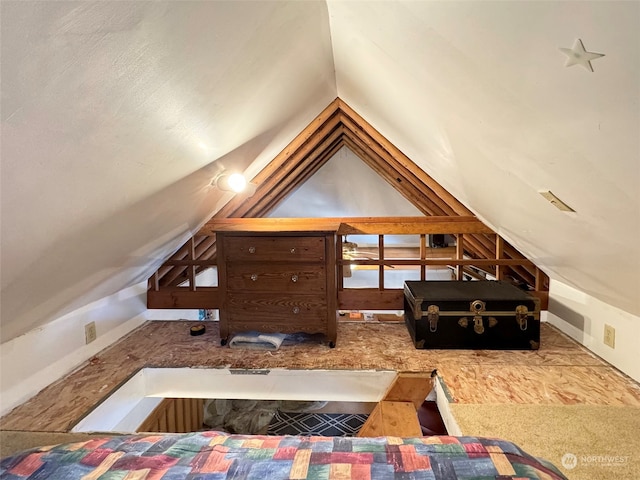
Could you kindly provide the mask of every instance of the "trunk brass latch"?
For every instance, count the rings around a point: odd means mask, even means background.
[[[473,318],[474,326],[474,332],[479,335],[485,333],[485,327],[483,321],[483,316],[480,314],[486,310],[486,303],[480,300],[475,300],[470,303],[470,313],[474,314]],[[463,328],[467,328],[469,324],[469,320],[467,317],[459,318],[458,324]],[[489,317],[488,322],[489,328],[494,327],[498,322],[495,317]]]
[[[475,300],[470,303],[470,312],[475,313],[474,318],[474,330],[476,334],[483,334],[485,330],[483,323],[482,317],[480,314],[485,311],[486,307],[486,303],[480,300]]]
[[[482,319],[482,316],[478,315],[477,315],[475,316],[474,317],[474,330],[476,334],[483,334],[485,330]]]
[[[523,331],[527,330],[528,326],[528,321],[527,323],[528,315],[528,308],[524,305],[517,305],[515,312],[516,320],[519,325],[520,329]]]
[[[437,332],[437,325],[439,317],[439,307],[436,305],[430,305],[427,310],[427,318],[429,322],[429,327],[431,332]]]
[[[485,311],[486,307],[486,303],[480,300],[475,300],[470,303],[470,312],[477,314],[479,314],[484,311]]]

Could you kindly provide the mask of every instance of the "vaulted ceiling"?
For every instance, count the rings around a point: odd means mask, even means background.
[[[640,314],[640,192],[640,4],[636,2],[476,2],[424,1],[349,2],[329,1],[254,2],[1,2],[2,232],[2,341],[9,339],[53,318],[145,279],[231,198],[210,186],[211,178],[223,169],[239,169],[252,178],[337,96],[342,99],[459,201],[554,278],[629,312]],[[564,67],[567,57],[559,48],[571,48],[579,37],[587,50],[606,55],[592,61],[594,73],[578,65]],[[538,194],[549,189],[577,211],[569,214],[558,211]]]

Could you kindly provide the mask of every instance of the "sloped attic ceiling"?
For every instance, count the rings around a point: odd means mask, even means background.
[[[640,178],[640,5],[636,2],[198,2],[8,2],[1,2],[2,147],[2,338],[3,342],[57,316],[143,280],[229,199],[209,186],[210,179],[223,168],[241,169],[251,177],[270,161],[328,103],[339,96],[416,163],[482,219],[550,275],[629,312],[640,314],[640,194],[636,186]],[[593,62],[594,73],[577,66],[567,68],[560,47],[569,47],[580,37],[588,50],[606,54]],[[558,212],[537,193],[548,188],[576,210],[575,215]]]

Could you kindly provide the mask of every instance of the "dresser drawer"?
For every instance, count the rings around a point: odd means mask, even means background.
[[[249,261],[304,262],[325,262],[325,237],[317,237],[279,236],[275,237],[247,236],[224,236],[224,252],[226,262]]]
[[[227,271],[227,288],[231,291],[262,292],[285,292],[295,294],[326,294],[326,269],[323,264],[305,265],[296,266],[296,264],[235,263],[228,266]]]
[[[228,298],[227,311],[230,321],[241,321],[272,322],[279,325],[285,325],[289,323],[310,324],[317,326],[326,325],[327,321],[327,306],[326,297],[321,295],[277,295],[271,294],[263,295],[240,293],[229,293]]]

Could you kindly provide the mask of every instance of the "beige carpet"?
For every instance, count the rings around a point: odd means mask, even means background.
[[[451,404],[451,409],[464,435],[502,438],[514,442],[532,455],[545,458],[555,464],[570,480],[640,480],[640,407],[630,407],[577,405],[571,406],[543,405],[473,405]]]
[[[20,451],[36,447],[60,444],[73,442],[84,441],[92,437],[102,437],[111,435],[113,434],[69,433],[35,432],[13,431],[0,431],[0,459],[12,455]]]

